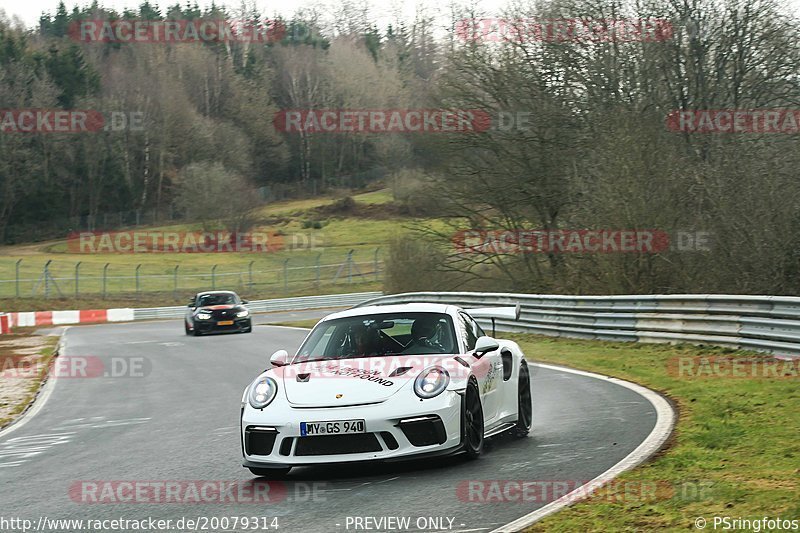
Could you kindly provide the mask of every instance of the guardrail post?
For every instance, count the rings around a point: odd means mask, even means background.
[[[102,299],[106,299],[107,293],[107,271],[110,265],[111,264],[107,263],[104,265],[103,272],[103,280]]]
[[[135,286],[137,300],[139,298],[140,294],[140,270],[141,264],[137,264],[135,271]]]
[[[173,295],[175,299],[177,299],[178,291],[178,270],[180,265],[176,265],[173,272]]]
[[[212,290],[216,290],[216,270],[218,265],[216,263],[212,268],[211,272],[212,286]]]
[[[75,287],[74,291],[76,298],[79,296],[79,270],[82,263],[81,261],[80,261],[76,263],[75,268],[75,272],[74,276],[75,278],[75,282],[74,280]]]
[[[284,285],[284,289],[288,291],[288,264],[290,259],[288,257],[283,263],[283,269]]]
[[[15,294],[16,298],[20,298],[20,265],[23,260],[19,258],[15,265]]]

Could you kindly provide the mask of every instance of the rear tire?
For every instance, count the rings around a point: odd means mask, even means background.
[[[248,467],[251,473],[256,476],[275,479],[283,477],[287,475],[290,471],[292,467],[274,468],[256,468]]]
[[[470,381],[466,389],[462,411],[462,439],[465,452],[468,458],[474,459],[480,456],[483,450],[484,442],[484,420],[478,387],[476,381]]]
[[[511,431],[514,436],[520,438],[526,437],[529,433],[532,425],[532,417],[533,413],[532,406],[532,401],[530,385],[530,374],[527,362],[523,361],[520,367],[518,382],[518,419],[516,425]]]

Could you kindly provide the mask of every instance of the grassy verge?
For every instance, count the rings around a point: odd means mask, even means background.
[[[320,293],[341,292],[335,287],[351,280],[355,283],[366,284],[376,282],[381,276],[381,260],[391,237],[416,220],[398,212],[387,189],[354,195],[353,203],[339,210],[336,199],[328,197],[275,203],[258,210],[261,222],[252,230],[281,235],[284,246],[281,250],[260,253],[76,253],[68,248],[66,240],[0,247],[0,309],[9,310],[12,300],[25,300],[38,305],[24,305],[24,310],[51,309],[39,306],[37,300],[44,297],[43,269],[46,262],[51,261],[48,268],[53,281],[48,284],[49,296],[72,301],[88,298],[100,299],[104,285],[104,266],[108,264],[105,279],[106,297],[126,300],[137,291],[137,270],[139,279],[138,292],[141,299],[150,294],[171,293],[175,288],[176,266],[178,291],[190,292],[215,287],[243,291],[252,287],[252,298],[269,298],[272,293],[295,294],[316,290]],[[142,228],[138,231],[200,231],[201,225],[184,225]],[[354,266],[347,267],[347,255],[352,249]],[[64,308],[76,308],[76,304],[67,304]]]
[[[13,299],[0,299],[0,312],[24,312],[46,310],[61,310],[157,307],[185,305],[188,299],[195,294],[197,290],[182,290],[176,295],[172,292],[161,292],[143,293],[139,295],[126,293],[109,295],[105,300],[97,295],[88,295],[77,298],[54,298],[46,299],[42,297]],[[280,298],[324,294],[337,294],[376,291],[382,290],[382,281],[372,281],[347,283],[343,281],[336,284],[330,284],[317,287],[312,283],[291,287],[287,290],[263,290],[255,289],[251,291],[246,288],[243,290],[237,287],[217,287],[236,290],[241,297],[248,300]]]
[[[694,529],[694,518],[705,517],[710,523],[713,516],[796,519],[800,517],[800,443],[797,438],[800,427],[800,392],[797,375],[778,378],[756,372],[756,377],[735,377],[724,369],[709,376],[702,361],[696,373],[668,371],[669,360],[691,361],[697,357],[726,357],[744,361],[753,354],[716,348],[585,341],[549,338],[531,335],[514,335],[529,358],[591,371],[630,380],[666,394],[678,405],[680,416],[672,446],[651,461],[622,476],[619,483],[599,492],[590,499],[558,512],[532,527],[529,531],[641,531]],[[666,488],[646,497],[632,497],[620,493],[626,482],[655,485]],[[779,369],[798,369],[781,363]]]
[[[269,325],[274,326],[284,326],[291,327],[306,328],[310,329],[319,322],[319,319],[305,319],[307,320],[302,320],[282,322],[271,324]]]
[[[59,337],[43,337],[35,336],[30,333],[17,333],[3,336],[0,345],[2,352],[1,360],[3,371],[0,376],[0,429],[9,424],[27,409],[36,396],[47,375],[47,372],[54,357]],[[13,376],[14,368],[19,368],[19,358],[25,358],[25,368],[33,367],[39,369],[34,376],[25,378]],[[42,343],[37,353],[30,355],[25,355],[25,351],[20,349],[19,345],[32,338],[41,339]]]

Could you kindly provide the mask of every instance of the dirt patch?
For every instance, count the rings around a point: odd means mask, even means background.
[[[49,363],[57,338],[37,335],[27,335],[13,334],[3,336],[0,342],[0,428],[10,422],[27,408],[28,404],[33,400],[44,375],[40,370]]]
[[[357,202],[352,198],[348,196],[340,199],[332,203],[320,206],[310,210],[308,212],[321,217],[341,216],[346,217],[382,220],[416,216],[406,205],[395,202],[376,204],[368,204]]]

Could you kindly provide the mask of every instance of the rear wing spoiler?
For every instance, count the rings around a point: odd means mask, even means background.
[[[517,304],[516,306],[498,307],[473,308],[464,310],[475,319],[482,318],[489,318],[492,322],[492,329],[493,337],[496,336],[496,319],[519,320],[521,312],[521,305]]]

